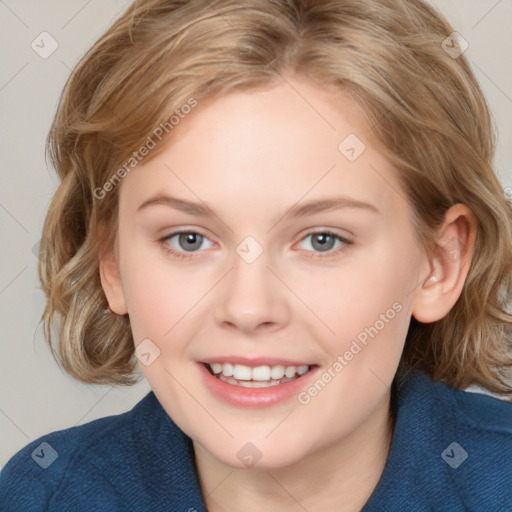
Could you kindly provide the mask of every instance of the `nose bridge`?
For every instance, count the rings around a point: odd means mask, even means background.
[[[257,329],[261,324],[267,327],[280,325],[286,322],[288,310],[283,286],[268,267],[272,265],[268,257],[269,253],[252,237],[247,237],[237,247],[233,259],[233,267],[227,276],[220,299],[216,305],[215,317],[219,325],[229,324],[247,332]]]

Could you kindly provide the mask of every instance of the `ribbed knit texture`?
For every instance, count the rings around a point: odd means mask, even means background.
[[[83,425],[47,434],[30,443],[11,458],[0,474],[0,512],[131,511],[206,512],[195,470],[193,447],[190,439],[171,420],[159,403],[153,392],[149,392],[133,409],[123,414],[101,418]],[[439,382],[434,382],[425,374],[416,372],[410,375],[399,390],[397,419],[391,450],[381,479],[362,512],[404,512],[439,511],[512,512],[512,404],[489,396],[457,390]],[[47,447],[39,448],[44,441],[59,455],[45,470],[37,462],[51,455]],[[226,509],[235,511],[226,503]]]

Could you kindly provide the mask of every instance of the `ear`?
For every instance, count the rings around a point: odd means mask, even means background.
[[[428,259],[430,271],[423,281],[421,287],[416,291],[412,314],[418,322],[427,323],[435,322],[445,317],[455,304],[460,296],[472,261],[476,236],[476,219],[473,213],[466,205],[456,204],[447,211],[444,222],[438,233],[435,251]]]
[[[110,309],[115,313],[119,315],[123,315],[128,313],[120,272],[115,249],[112,248],[102,253],[100,257],[99,264],[99,270],[102,287],[106,296]]]

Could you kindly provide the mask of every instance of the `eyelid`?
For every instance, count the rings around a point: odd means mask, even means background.
[[[308,236],[319,234],[327,234],[337,238],[339,238],[347,242],[351,240],[346,236],[342,235],[344,234],[339,233],[333,228],[322,227],[320,228],[313,228],[306,230],[300,239],[300,241],[304,240]],[[353,233],[352,236],[356,236]]]
[[[214,245],[217,245],[203,232],[197,228],[181,228],[166,235],[158,239],[158,242],[162,243],[166,243],[171,239],[178,235],[185,234],[195,234],[200,235],[203,239],[207,240]],[[185,254],[192,254],[204,251],[197,251],[189,253],[185,251],[175,251],[177,252],[181,252]]]

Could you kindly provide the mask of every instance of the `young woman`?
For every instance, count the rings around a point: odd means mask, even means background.
[[[56,356],[67,373],[86,383],[134,384],[138,364],[153,390],[130,411],[43,436],[14,455],[0,475],[1,510],[281,511],[508,510],[512,503],[511,327],[512,211],[493,169],[494,139],[487,104],[451,27],[429,4],[419,0],[258,0],[190,1],[149,0],[134,2],[82,59],[67,82],[48,140],[50,155],[61,180],[44,225],[40,276],[48,301],[43,317],[48,342],[53,324],[59,329]],[[494,397],[463,391],[472,384],[487,389]]]

